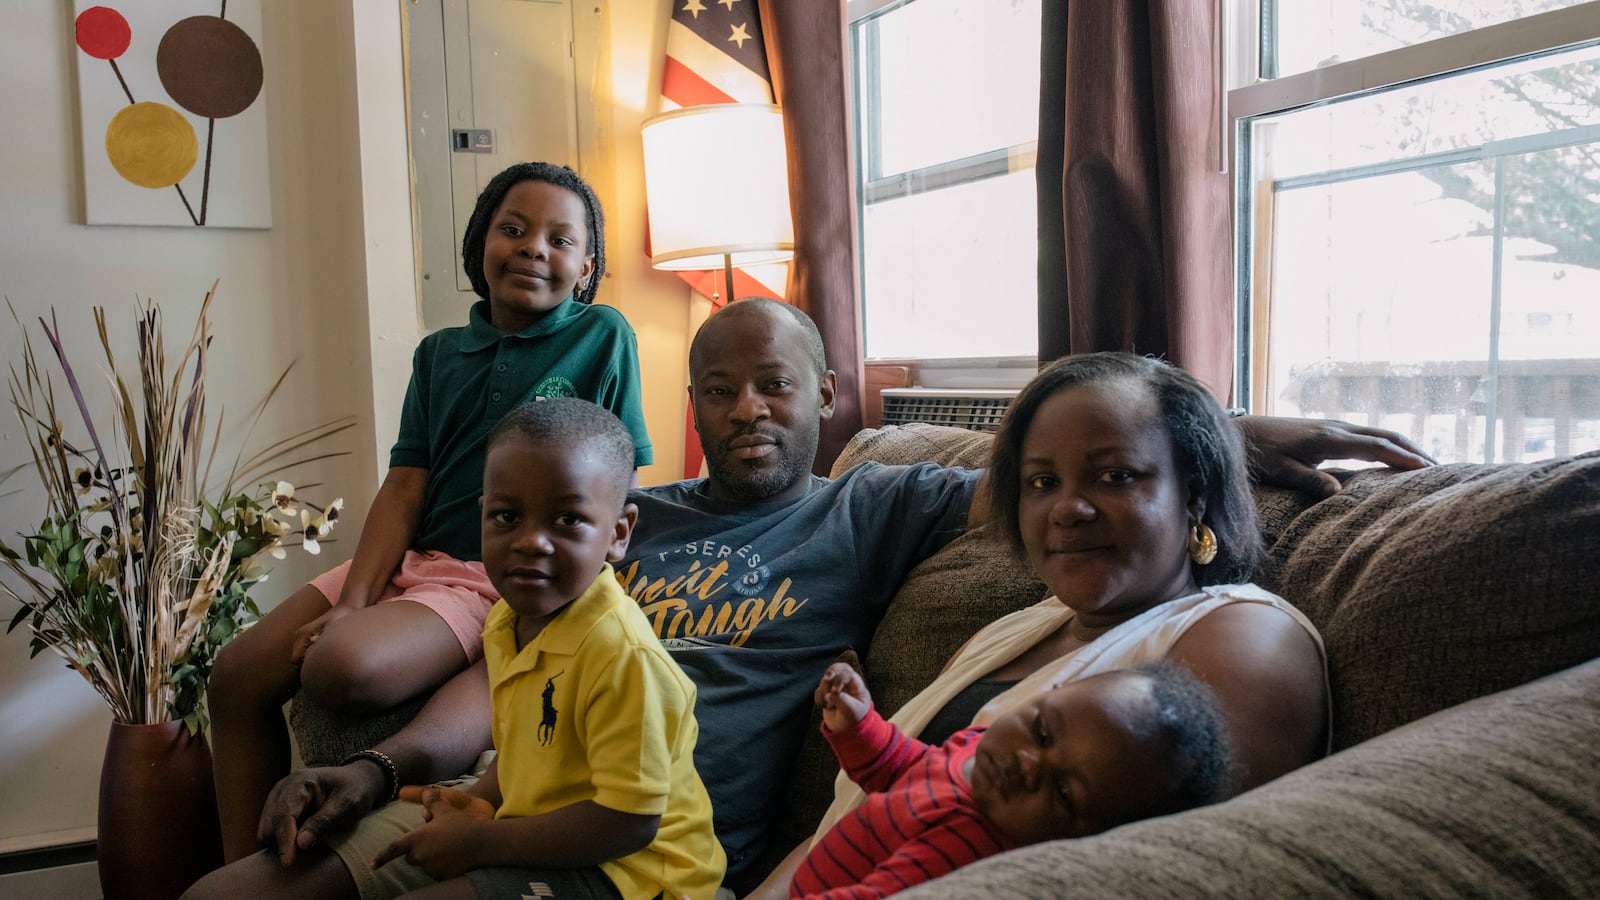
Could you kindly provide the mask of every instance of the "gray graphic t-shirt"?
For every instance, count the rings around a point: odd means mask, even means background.
[[[744,869],[759,853],[809,717],[813,690],[824,669],[847,647],[863,652],[890,599],[910,569],[962,531],[979,473],[927,464],[894,468],[866,462],[835,480],[813,477],[806,496],[792,501],[736,507],[714,502],[704,494],[705,480],[685,481],[632,493],[640,512],[630,551],[616,570],[624,589],[635,599],[674,658],[698,687],[696,765],[712,799],[716,831],[729,857],[728,884],[737,891],[747,888]]]

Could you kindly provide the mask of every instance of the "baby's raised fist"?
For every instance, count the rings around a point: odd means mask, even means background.
[[[815,702],[822,708],[824,725],[831,731],[845,731],[854,728],[871,709],[871,696],[860,674],[846,663],[836,662],[824,673],[814,694]]]

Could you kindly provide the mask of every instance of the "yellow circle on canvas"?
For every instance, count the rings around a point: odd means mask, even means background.
[[[128,181],[145,188],[164,188],[176,184],[192,170],[198,157],[198,140],[192,126],[184,116],[170,106],[154,102],[139,102],[124,108],[113,117],[106,130],[106,149],[109,160],[118,173]]]

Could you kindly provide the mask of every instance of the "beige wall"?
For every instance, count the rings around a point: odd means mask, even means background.
[[[360,426],[340,440],[350,456],[317,465],[295,480],[323,482],[349,504],[339,540],[316,561],[295,553],[276,570],[257,598],[269,606],[322,567],[347,556],[382,471],[417,336],[400,46],[400,4],[394,0],[262,0],[274,226],[268,231],[84,226],[71,7],[60,0],[9,0],[0,66],[0,106],[7,114],[0,150],[0,289],[27,323],[55,308],[82,369],[94,371],[92,305],[108,306],[124,359],[133,355],[125,335],[135,296],[161,300],[172,341],[185,337],[206,288],[221,279],[214,315],[218,355],[209,382],[212,402],[240,416],[285,364],[296,366],[261,434],[275,434],[341,415],[357,415]],[[645,484],[673,480],[681,468],[687,324],[699,313],[677,278],[650,269],[643,252],[644,220],[638,130],[654,103],[668,5],[652,0],[576,4],[598,48],[584,133],[583,168],[598,187],[610,218],[611,278],[604,300],[622,309],[640,336],[647,420],[658,462],[641,474]],[[26,635],[18,631],[0,642],[0,852],[92,837],[98,774],[109,716],[92,690],[51,655],[28,660]],[[28,490],[26,473],[0,490],[0,530],[10,534],[27,529],[41,502]],[[0,468],[28,458],[8,412],[0,411]],[[14,328],[2,327],[0,353],[8,364],[21,352]]]
[[[0,55],[0,108],[7,110],[6,140],[0,143],[0,286],[26,324],[55,310],[79,370],[96,382],[91,397],[102,398],[91,305],[105,305],[122,360],[132,360],[131,328],[135,296],[161,301],[170,342],[186,340],[205,290],[221,279],[213,310],[216,352],[208,379],[210,402],[236,423],[291,360],[296,367],[259,433],[274,435],[341,415],[356,414],[361,426],[338,440],[352,455],[297,472],[294,481],[322,481],[358,511],[370,503],[377,477],[364,253],[353,72],[351,6],[312,0],[273,0],[262,5],[273,222],[270,231],[84,226],[71,4],[52,0],[17,0],[7,5],[6,52]],[[109,716],[96,694],[51,654],[28,661],[26,635],[20,631],[0,639],[0,838],[0,849],[52,842],[94,825],[99,766]],[[9,535],[26,529],[41,503],[25,470],[8,486],[23,493],[0,497],[0,528]],[[271,602],[318,567],[299,553],[285,562],[260,594]],[[0,460],[8,465],[28,458],[13,421],[0,427]],[[20,355],[20,339],[8,328],[0,330],[0,351],[8,363]],[[329,554],[333,559],[353,545],[353,527]]]
[[[584,147],[584,171],[592,171],[608,215],[611,286],[605,302],[618,306],[638,333],[647,423],[655,451],[655,464],[640,473],[644,485],[661,483],[682,478],[688,342],[693,324],[703,319],[709,304],[693,295],[676,275],[651,269],[645,250],[646,221],[640,132],[643,121],[656,112],[670,3],[659,0],[625,0],[610,4],[578,4],[579,14],[600,6],[608,36],[597,77],[611,82],[598,93],[609,94],[610,103],[598,102],[598,109],[609,107],[610,116],[596,115],[595,142]]]

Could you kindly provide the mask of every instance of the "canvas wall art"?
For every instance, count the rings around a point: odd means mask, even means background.
[[[267,228],[271,224],[260,0],[122,0],[112,3],[73,0],[87,220],[89,224]]]

